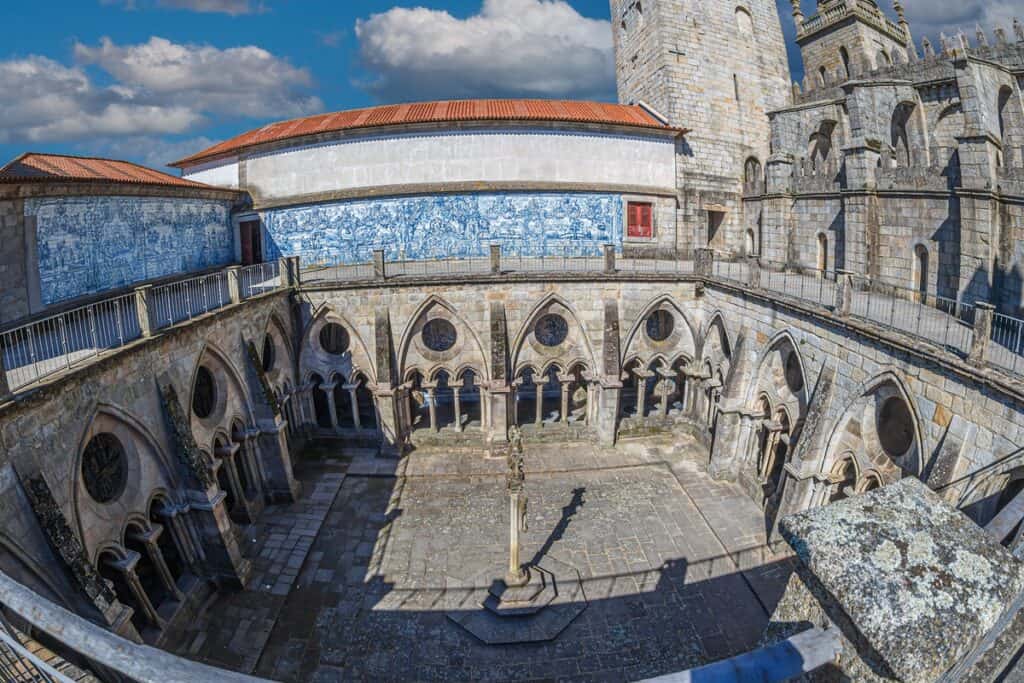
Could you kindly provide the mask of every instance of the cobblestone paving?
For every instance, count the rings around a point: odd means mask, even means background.
[[[303,497],[294,504],[269,506],[256,525],[240,530],[246,556],[252,560],[253,570],[245,591],[219,593],[200,619],[169,638],[164,647],[181,655],[216,666],[251,673],[264,649],[280,612],[310,551],[344,479],[344,465],[340,463],[324,465],[318,463],[299,470],[297,474],[304,485]]]
[[[529,526],[523,556],[543,563],[546,556],[577,567],[583,578],[589,606],[553,643],[487,647],[446,618],[446,576],[466,579],[489,567],[500,577],[507,553],[507,510],[502,463],[456,453],[417,453],[396,466],[409,476],[383,477],[378,466],[355,459],[286,598],[262,591],[268,580],[228,601],[236,608],[276,603],[269,638],[250,638],[237,613],[213,607],[205,627],[218,634],[233,631],[235,641],[249,639],[249,651],[261,648],[255,674],[283,681],[396,680],[629,680],[678,670],[735,654],[755,646],[791,571],[789,560],[766,552],[761,513],[737,488],[709,481],[694,461],[678,456],[678,443],[655,447],[627,443],[613,451],[582,444],[539,446],[528,449]],[[451,473],[451,460],[473,462],[468,475]],[[211,661],[209,644],[196,653]]]

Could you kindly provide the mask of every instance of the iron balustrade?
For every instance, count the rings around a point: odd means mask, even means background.
[[[95,359],[104,353],[124,346],[154,331],[188,321],[233,303],[229,272],[225,270],[184,279],[157,286],[144,286],[132,292],[111,297],[25,323],[0,333],[0,384],[0,392],[15,391]],[[238,269],[238,301],[279,289],[284,285],[279,260]]]
[[[0,610],[0,679],[6,683],[75,683],[74,679],[67,676],[56,667],[62,665],[52,656],[46,659],[40,656],[41,652],[29,649],[29,639],[11,625],[4,614]]]
[[[95,358],[105,351],[122,346],[141,337],[142,332],[136,310],[136,296],[134,292],[77,308],[20,326],[0,334],[0,351],[7,374],[7,383],[12,390],[27,385]]]
[[[225,271],[178,281],[152,289],[154,315],[153,319],[154,327],[164,327],[197,317],[206,313],[223,307],[232,302],[228,286],[228,277]]]
[[[1022,320],[1001,314],[993,313],[991,340],[995,344],[988,347],[986,360],[991,363],[1015,374],[1021,374],[1024,370],[1024,320]]]
[[[240,268],[238,272],[241,299],[247,299],[276,290],[282,285],[281,276],[280,261],[274,260],[266,262],[254,264]]]

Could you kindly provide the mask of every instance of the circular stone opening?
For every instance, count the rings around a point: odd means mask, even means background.
[[[213,412],[216,401],[216,383],[212,374],[207,368],[201,366],[198,371],[193,392],[192,408],[195,415],[201,419],[209,417]]]
[[[567,337],[568,333],[568,324],[564,318],[557,314],[546,314],[539,319],[535,326],[535,335],[538,341],[543,345],[549,347],[554,347],[563,343]]]
[[[645,330],[647,335],[652,341],[659,342],[666,340],[672,334],[674,327],[674,317],[667,310],[657,310],[650,314],[646,321]]]
[[[882,447],[889,457],[898,457],[904,455],[911,447],[914,441],[913,426],[913,419],[907,404],[900,397],[893,397],[886,400],[878,414],[877,421],[877,430]]]
[[[791,353],[786,357],[784,372],[786,382],[789,389],[794,393],[801,391],[804,386],[804,380],[801,368],[796,353]]]
[[[123,446],[113,434],[103,433],[92,438],[85,449],[82,461],[82,477],[87,492],[97,503],[108,503],[120,497],[126,487],[127,479],[127,460]]]
[[[320,330],[319,337],[319,341],[321,346],[324,351],[332,355],[342,355],[349,349],[350,341],[349,336],[345,328],[336,323],[328,323]]]
[[[457,332],[452,323],[445,319],[441,318],[436,318],[427,322],[424,326],[422,332],[422,340],[425,346],[429,349],[436,352],[443,352],[449,350],[455,345],[457,338]]]
[[[265,372],[270,372],[274,367],[276,359],[275,345],[270,335],[266,335],[264,341],[262,355],[262,367]]]

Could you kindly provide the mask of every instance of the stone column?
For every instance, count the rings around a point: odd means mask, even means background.
[[[458,432],[462,432],[461,406],[460,397],[460,387],[453,387],[454,416],[455,422],[455,430]]]
[[[611,244],[603,245],[604,269],[604,274],[613,274],[617,271],[616,262],[615,245]]]
[[[240,272],[240,266],[232,266],[227,268],[227,279],[230,302],[236,304],[241,301]]]
[[[374,275],[376,279],[381,280],[386,279],[386,269],[383,249],[375,249],[373,252],[373,257]]]
[[[186,527],[186,523],[181,513],[187,512],[187,508],[180,508],[169,503],[164,503],[157,509],[157,513],[163,523],[164,529],[171,529],[171,538],[181,558],[196,575],[200,574],[198,567],[202,563],[201,547],[196,545],[192,529]]]
[[[991,340],[994,311],[994,306],[988,303],[978,302],[975,308],[975,318],[973,328],[973,340],[968,359],[971,363],[978,365],[985,365],[987,352]]]
[[[150,530],[142,533],[134,533],[131,538],[145,545],[147,555],[156,569],[162,584],[175,599],[180,602],[184,600],[184,595],[178,586],[168,566],[158,543],[158,539],[164,530],[161,525],[155,524]]]
[[[235,457],[240,449],[240,444],[235,443],[228,448],[218,448],[215,453],[221,460],[221,466],[225,468],[229,485],[236,501],[236,511],[242,514],[247,522],[255,521],[255,517],[249,507],[248,497],[239,477]]]
[[[637,408],[637,417],[642,419],[645,415],[646,411],[646,387],[647,379],[654,375],[649,371],[640,369],[634,371],[636,376]]]
[[[759,257],[755,255],[748,255],[747,260],[749,279],[749,285],[753,288],[761,288],[761,270]]]
[[[356,391],[358,386],[357,384],[347,384],[342,387],[349,392],[352,416],[355,429],[361,429],[361,420],[359,414]]]
[[[331,426],[332,430],[337,431],[338,429],[337,412],[333,391],[337,384],[333,382],[329,382],[320,385],[319,389],[325,393],[328,404],[328,409],[330,416]],[[315,402],[314,404],[314,416],[315,414]]]
[[[430,431],[437,433],[439,429],[437,421],[437,416],[435,394],[436,384],[424,384],[422,387],[424,391],[429,413],[430,427]]]
[[[658,371],[660,378],[656,390],[656,394],[660,395],[661,399],[659,409],[661,417],[668,417],[669,399],[672,393],[672,388],[669,382],[673,381],[674,376],[671,372]]]
[[[501,244],[491,244],[489,253],[490,257],[490,274],[497,275],[501,273]]]
[[[542,426],[543,420],[543,398],[544,384],[536,383],[536,377],[535,380],[535,423],[538,427]]]
[[[569,418],[570,400],[571,386],[573,381],[573,377],[563,378],[559,378],[561,389],[561,409],[560,421],[564,424],[568,424]]]
[[[247,433],[247,443],[253,456],[253,462],[258,463],[261,474],[259,478],[270,499],[275,502],[293,502],[301,496],[301,483],[295,478],[287,436],[288,422],[278,415],[270,419],[261,421],[252,432]]]
[[[146,617],[149,622],[159,629],[163,629],[165,625],[144,589],[136,572],[137,563],[142,557],[136,552],[127,550],[125,559],[108,560],[107,564],[121,574]]]
[[[152,336],[153,325],[152,320],[153,303],[152,300],[152,285],[144,285],[135,289],[135,299],[136,313],[139,327],[143,338],[147,338]]]
[[[709,248],[699,248],[695,250],[695,274],[704,277],[711,277],[713,274],[714,251]]]
[[[595,388],[596,399],[594,405],[595,424],[600,444],[607,446],[613,446],[617,439],[617,430],[621,398],[622,385],[621,381],[610,381],[606,378],[596,383]]]
[[[852,309],[853,287],[852,272],[845,270],[838,270],[836,283],[834,308],[836,314],[845,317],[850,315]]]

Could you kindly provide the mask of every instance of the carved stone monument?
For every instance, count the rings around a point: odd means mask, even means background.
[[[520,535],[528,530],[524,459],[522,436],[518,428],[513,426],[510,430],[507,454],[506,490],[509,498],[509,559],[504,578],[496,578],[494,569],[485,569],[468,578],[446,576],[447,617],[487,644],[538,642],[553,640],[588,606],[578,571],[552,557],[535,557],[533,562],[523,563],[520,557],[521,546]]]

